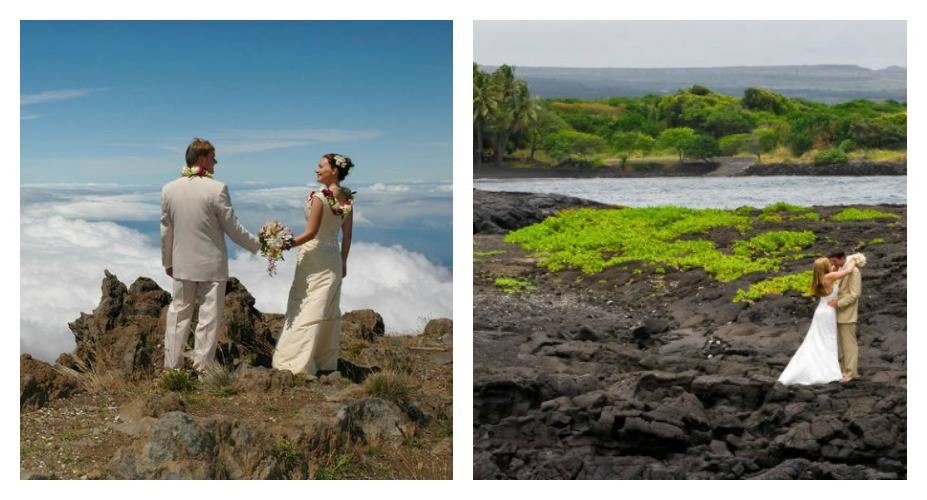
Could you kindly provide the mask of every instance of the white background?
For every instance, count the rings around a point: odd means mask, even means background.
[[[0,34],[3,54],[2,103],[4,157],[0,201],[3,205],[2,279],[3,371],[2,479],[10,482],[3,494],[8,498],[60,495],[69,498],[158,498],[166,495],[195,498],[209,496],[260,498],[283,496],[309,498],[395,497],[410,498],[583,498],[690,497],[774,499],[797,495],[804,497],[894,498],[912,495],[924,477],[924,410],[923,332],[916,326],[908,337],[909,380],[908,482],[809,483],[791,482],[545,482],[472,481],[472,279],[471,76],[473,20],[702,19],[908,19],[908,52],[909,150],[909,249],[914,257],[924,255],[924,202],[917,197],[927,186],[923,172],[924,106],[923,48],[927,21],[914,2],[882,1],[697,1],[603,2],[579,0],[553,2],[545,1],[385,1],[288,2],[269,0],[248,3],[162,0],[137,5],[124,1],[33,1],[5,2]],[[12,242],[19,229],[19,22],[25,19],[454,19],[454,292],[455,352],[454,375],[454,482],[183,482],[19,482],[17,385],[18,373],[19,247]],[[910,283],[911,310],[917,311],[925,275],[915,257]]]

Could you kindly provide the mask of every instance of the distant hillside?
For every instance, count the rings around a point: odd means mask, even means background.
[[[700,68],[591,68],[515,67],[516,76],[525,78],[532,92],[544,98],[563,97],[592,99],[619,96],[642,96],[648,94],[668,94],[692,85],[703,85],[718,93],[741,97],[746,87],[762,87],[790,97],[798,97],[831,103],[860,98],[876,100],[892,99],[906,102],[906,68],[894,66],[879,70],[874,70],[852,65],[815,65],[810,66],[767,66]],[[494,71],[498,66],[484,66],[484,71]]]

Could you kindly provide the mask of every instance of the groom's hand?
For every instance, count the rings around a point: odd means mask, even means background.
[[[828,305],[834,308],[835,309],[837,309],[837,300],[832,300],[828,302]]]

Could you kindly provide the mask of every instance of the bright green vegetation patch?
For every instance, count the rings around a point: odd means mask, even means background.
[[[757,282],[752,284],[747,290],[739,289],[733,298],[733,302],[740,302],[746,300],[755,301],[767,295],[781,295],[792,290],[801,292],[806,296],[810,296],[810,285],[812,277],[812,272],[810,269],[806,271],[798,273],[778,276]]]
[[[766,214],[771,213],[781,213],[785,212],[790,213],[802,213],[808,210],[807,208],[795,205],[790,204],[785,202],[778,202],[767,206],[762,209],[762,213]]]
[[[720,227],[733,227],[742,232],[749,230],[751,218],[741,212],[717,209],[695,209],[672,206],[614,209],[588,209],[566,210],[537,224],[511,232],[505,238],[507,242],[517,243],[535,254],[549,271],[557,271],[568,267],[577,268],[588,274],[596,273],[613,266],[633,261],[641,261],[649,265],[681,269],[703,268],[717,280],[727,282],[753,272],[779,270],[782,258],[753,255],[752,249],[773,245],[779,253],[792,250],[799,241],[808,240],[803,232],[783,238],[761,236],[743,243],[741,253],[726,253],[717,249],[714,242],[690,237]]]
[[[494,284],[502,289],[503,293],[509,293],[530,292],[536,290],[536,287],[528,281],[514,278],[503,278],[505,277],[495,279]]]
[[[490,251],[475,251],[473,255],[475,256],[473,257],[486,257],[498,255],[506,253],[502,250],[492,250]]]
[[[896,214],[888,212],[884,212],[873,209],[867,209],[847,208],[835,214],[831,218],[831,220],[840,222],[849,221],[884,219],[898,219],[901,217]]]
[[[766,213],[758,215],[758,220],[765,222],[769,222],[782,223],[782,216],[778,214],[764,214]]]
[[[754,237],[748,240],[738,240],[733,243],[732,253],[736,255],[755,255],[778,256],[788,252],[798,252],[814,243],[816,238],[813,232],[809,231],[771,231]]]
[[[885,243],[885,239],[880,237],[879,237],[871,239],[867,243],[866,241],[866,245],[882,244]]]
[[[820,215],[813,211],[809,211],[802,214],[795,215],[789,218],[792,221],[804,220],[811,221],[820,221]]]
[[[758,219],[762,221],[775,222],[781,222],[785,216],[791,221],[801,220],[816,221],[820,219],[819,215],[811,209],[783,202],[778,202],[763,208]]]

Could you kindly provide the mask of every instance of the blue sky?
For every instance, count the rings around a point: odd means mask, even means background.
[[[61,22],[25,21],[21,25],[21,183],[73,183],[162,184],[179,174],[186,145],[194,135],[208,138],[217,146],[217,177],[232,184],[257,181],[280,185],[305,184],[319,156],[330,151],[350,155],[357,166],[349,179],[355,183],[410,181],[450,182],[452,175],[452,29],[449,21],[383,22],[232,21],[228,22]]]

